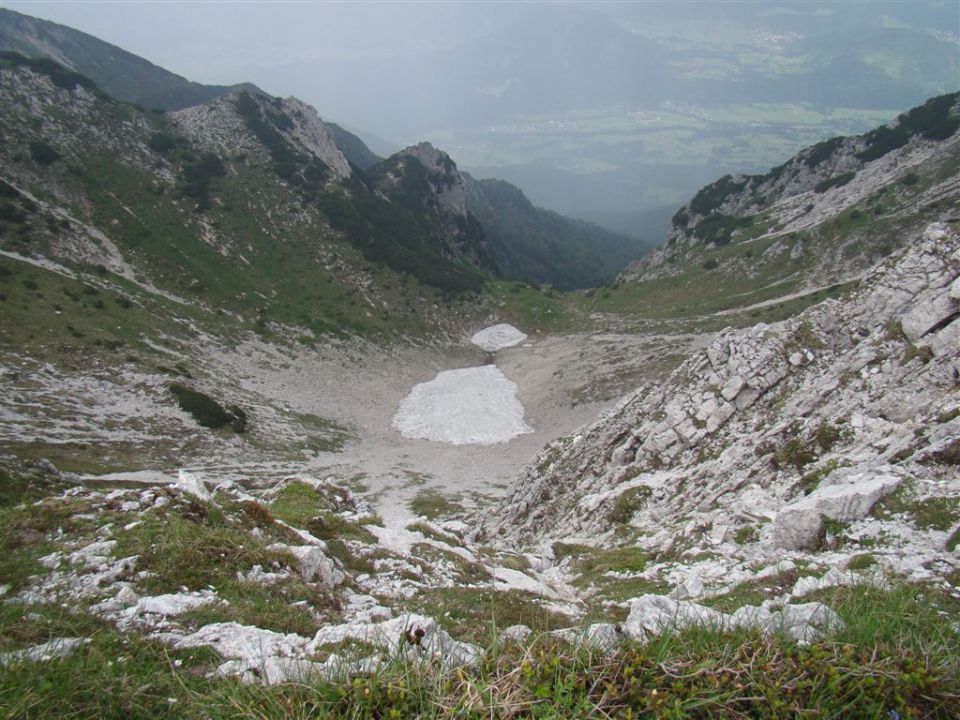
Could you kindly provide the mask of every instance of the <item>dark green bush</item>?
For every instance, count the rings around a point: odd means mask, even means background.
[[[57,161],[62,157],[58,151],[43,140],[35,140],[30,143],[30,150],[31,156],[35,162],[45,166]]]
[[[737,217],[720,214],[712,214],[699,223],[694,230],[695,236],[706,242],[712,242],[718,245],[726,245],[731,241],[733,233],[739,229],[750,227],[754,220],[750,217]]]
[[[919,181],[919,177],[914,173],[910,172],[901,179],[901,183],[908,186],[915,185]]]
[[[20,194],[18,190],[4,181],[0,179],[0,197],[9,198],[17,198]]]
[[[176,141],[172,136],[161,132],[154,132],[151,136],[148,142],[148,147],[158,153],[165,154],[176,147]]]
[[[738,192],[746,186],[748,180],[734,181],[732,175],[727,175],[701,189],[690,202],[690,209],[697,214],[703,215],[715,212],[731,194]]]
[[[181,191],[186,196],[195,198],[200,209],[207,209],[210,203],[209,198],[210,187],[213,179],[225,175],[226,171],[221,160],[215,154],[207,152],[195,160],[185,162],[182,169]]]
[[[856,171],[851,171],[822,181],[817,184],[814,189],[816,193],[823,193],[832,188],[837,187],[841,187],[853,180],[856,175]]]
[[[846,138],[842,136],[838,136],[821,142],[813,146],[804,160],[804,162],[809,168],[814,168],[832,156],[835,151],[840,147]]]
[[[246,415],[239,407],[233,406],[227,410],[211,397],[178,383],[170,383],[168,387],[182,409],[192,415],[199,425],[210,428],[217,428],[229,426],[237,433],[243,433],[247,427],[247,420]]]
[[[22,224],[26,219],[25,213],[10,202],[0,202],[0,220],[17,224]]]

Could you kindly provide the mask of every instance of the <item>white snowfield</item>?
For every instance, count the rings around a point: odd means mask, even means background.
[[[456,445],[475,444],[484,445],[505,442],[519,435],[534,431],[524,421],[524,408],[516,397],[517,385],[511,381],[495,365],[440,371],[434,380],[416,385],[407,397],[402,400],[391,424],[406,438],[432,440]]]
[[[481,330],[472,336],[471,342],[488,352],[494,352],[500,349],[514,346],[526,340],[528,336],[510,324],[499,324]]]

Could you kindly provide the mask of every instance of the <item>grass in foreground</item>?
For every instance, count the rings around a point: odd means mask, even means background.
[[[218,661],[208,651],[173,652],[157,644],[103,628],[94,633],[92,643],[72,656],[42,664],[18,664],[0,675],[0,706],[10,718],[477,718],[783,718],[804,717],[885,718],[952,718],[960,698],[955,657],[920,655],[901,648],[860,647],[843,643],[822,643],[807,648],[753,634],[718,636],[704,631],[691,631],[608,656],[570,648],[543,637],[529,646],[492,649],[480,667],[444,675],[431,665],[393,663],[375,675],[334,682],[303,682],[274,687],[244,686],[234,680],[205,677]]]
[[[846,622],[848,628],[831,639],[803,648],[782,637],[766,638],[755,632],[724,634],[697,628],[657,638],[644,646],[628,645],[612,655],[571,648],[544,634],[523,646],[488,644],[487,656],[478,667],[444,674],[430,664],[392,663],[374,675],[334,681],[308,681],[273,687],[244,686],[234,679],[207,677],[220,661],[208,650],[175,651],[54,606],[0,605],[0,649],[22,647],[58,636],[91,636],[91,643],[67,658],[40,664],[17,663],[0,674],[0,707],[5,717],[18,718],[387,718],[462,719],[501,718],[878,718],[953,718],[960,703],[960,639],[945,620],[956,616],[955,604],[931,591],[906,587],[885,591],[870,589],[839,590],[827,597]]]

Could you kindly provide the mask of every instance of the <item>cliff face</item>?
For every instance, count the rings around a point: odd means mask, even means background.
[[[719,585],[748,572],[744,568],[785,556],[810,559],[828,550],[841,566],[861,549],[869,547],[883,567],[911,575],[950,573],[960,565],[960,558],[944,545],[960,519],[960,477],[956,472],[960,442],[960,235],[945,224],[935,224],[907,240],[907,247],[873,269],[848,299],[827,301],[782,324],[721,333],[705,351],[690,358],[674,372],[667,384],[641,386],[593,424],[543,450],[517,481],[511,498],[484,520],[481,536],[506,543],[545,544],[559,539],[593,543],[633,537],[631,544],[676,560],[658,569],[677,578],[691,572],[688,556],[710,551],[712,582]],[[919,519],[924,508],[939,504],[952,509],[934,524]],[[881,497],[896,492],[897,501],[884,512]],[[825,542],[825,531],[844,539],[831,549]]]
[[[444,256],[451,260],[463,260],[481,270],[497,273],[499,267],[488,249],[483,229],[472,213],[467,211],[465,183],[463,177],[450,157],[426,141],[400,151],[368,171],[374,187],[382,196],[416,214],[420,219],[420,228],[438,244]]]

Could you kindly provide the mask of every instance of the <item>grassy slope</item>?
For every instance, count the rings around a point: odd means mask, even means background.
[[[949,625],[960,606],[936,588],[912,587],[833,589],[811,597],[836,609],[846,626],[825,640],[803,648],[784,636],[765,638],[753,632],[722,633],[702,628],[664,634],[642,646],[629,643],[610,655],[564,645],[546,631],[568,625],[568,620],[535,605],[516,592],[499,593],[479,587],[425,591],[408,603],[412,609],[430,612],[454,637],[481,644],[487,654],[477,667],[446,673],[430,663],[389,663],[371,676],[339,681],[308,680],[265,689],[210,675],[222,660],[206,649],[174,651],[133,631],[123,633],[84,613],[94,598],[64,605],[8,603],[0,604],[0,653],[24,648],[59,637],[89,637],[91,642],[67,658],[38,663],[17,663],[0,674],[0,708],[11,718],[236,718],[240,717],[385,718],[661,718],[787,718],[800,716],[888,718],[891,709],[903,717],[950,718],[960,696],[960,636]],[[274,517],[319,533],[351,573],[371,572],[362,552],[371,537],[366,527],[336,512],[340,496],[292,482],[269,503],[235,501],[221,495],[218,506],[169,493],[169,504],[139,513],[142,522],[124,527],[131,515],[92,496],[57,497],[18,507],[14,496],[0,504],[0,575],[17,589],[33,574],[46,572],[38,561],[42,555],[96,539],[100,523],[114,522],[115,557],[139,554],[138,568],[152,573],[132,579],[141,594],[213,587],[230,605],[211,605],[181,615],[175,622],[187,630],[212,622],[231,621],[310,636],[320,625],[339,622],[338,604],[326,590],[303,583],[295,573],[276,584],[262,585],[236,579],[255,563],[274,568],[295,567],[293,557],[267,546],[293,539]],[[613,551],[583,559],[577,568],[589,579],[609,570],[635,569],[644,559]],[[536,634],[521,646],[496,642],[497,631],[518,621],[531,625]],[[306,600],[315,613],[297,603]]]

